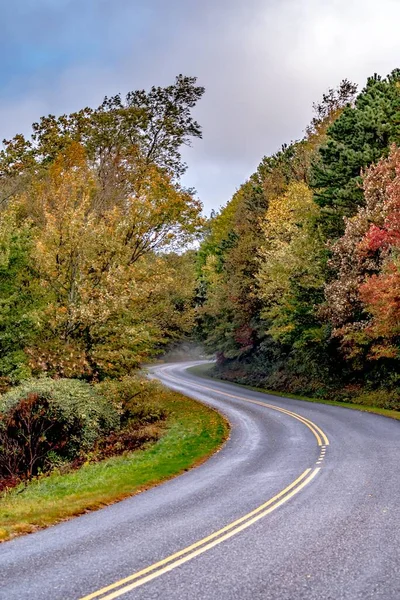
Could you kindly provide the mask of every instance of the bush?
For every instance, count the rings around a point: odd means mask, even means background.
[[[64,461],[70,461],[93,448],[97,440],[119,427],[119,414],[115,407],[88,384],[77,380],[61,379],[57,380],[47,379],[27,381],[0,397],[0,478],[14,477],[27,478],[49,469],[54,464]]]
[[[385,409],[400,410],[400,395],[398,391],[392,390],[379,389],[375,390],[365,391],[355,396],[351,401],[362,405],[383,408]]]
[[[133,451],[143,447],[146,443],[152,443],[158,440],[162,432],[162,428],[160,428],[159,423],[155,424],[141,425],[133,422],[127,424],[123,429],[117,432],[113,432],[108,436],[99,440],[96,445],[94,457],[96,461]]]
[[[160,384],[138,375],[139,376],[128,376],[124,377],[120,380],[107,380],[97,385],[96,389],[116,407],[121,417],[121,426],[123,427],[128,424],[145,425],[151,424],[164,419],[167,417],[167,412],[161,402],[157,402],[157,398],[162,399],[164,392]]]

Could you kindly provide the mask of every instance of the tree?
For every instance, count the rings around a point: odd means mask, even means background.
[[[129,196],[123,206],[115,206],[106,211],[98,211],[99,184],[96,171],[87,159],[83,147],[73,142],[67,151],[50,165],[45,176],[35,179],[30,188],[19,200],[20,211],[30,216],[36,227],[34,258],[38,277],[49,298],[43,317],[47,334],[30,352],[34,368],[68,376],[81,375],[92,377],[134,367],[154,350],[165,332],[156,321],[149,303],[164,293],[171,270],[161,253],[170,251],[193,235],[201,222],[199,218],[200,204],[188,193],[172,182],[168,174],[156,167],[148,171],[146,183],[139,197]]]
[[[328,92],[324,93],[321,101],[313,104],[314,117],[312,119],[310,124],[306,129],[306,133],[308,138],[312,137],[316,135],[320,135],[322,130],[326,133],[327,128],[337,119],[346,106],[353,106],[357,90],[357,85],[347,79],[343,79],[337,88],[329,88]]]
[[[0,212],[0,380],[16,382],[30,375],[27,356],[24,351],[26,346],[34,342],[40,331],[40,312],[43,302],[42,293],[33,275],[33,265],[31,260],[32,238],[32,229],[28,222],[19,226],[16,206],[10,205],[6,211]]]
[[[262,317],[269,324],[268,331],[277,341],[299,345],[300,339],[307,329],[317,330],[319,324],[315,315],[315,306],[323,296],[324,277],[323,260],[326,251],[314,223],[319,213],[318,206],[313,202],[312,191],[303,183],[292,182],[288,187],[284,195],[271,201],[263,222],[264,242],[260,250],[260,267],[257,275],[258,293],[263,301]]]
[[[129,92],[123,101],[121,95],[106,97],[100,106],[96,109],[85,108],[69,115],[42,117],[39,122],[33,124],[33,132],[30,140],[19,134],[11,141],[4,140],[5,149],[0,153],[0,178],[9,175],[17,175],[33,166],[50,164],[73,142],[77,142],[83,146],[89,159],[96,163],[100,176],[104,175],[110,170],[113,163],[122,161],[127,157],[140,157],[142,170],[146,167],[156,165],[178,180],[187,167],[182,161],[180,150],[183,145],[190,145],[191,138],[201,138],[201,127],[190,113],[204,92],[204,88],[196,85],[196,78],[179,75],[174,84],[166,87],[152,87],[149,92],[142,90]],[[127,165],[126,176],[130,173],[132,167],[132,163]]]
[[[207,336],[208,348],[222,352],[226,358],[233,358],[251,350],[256,342],[257,332],[257,299],[253,294],[253,286],[254,274],[257,269],[256,254],[257,256],[258,221],[265,210],[265,199],[257,172],[237,191],[232,200],[211,223],[211,231],[200,249],[201,275],[200,283],[205,301],[200,311],[202,333]]]
[[[333,247],[333,265],[338,274],[336,279],[328,284],[325,291],[326,303],[322,310],[323,316],[333,324],[333,336],[340,340],[342,351],[354,369],[367,373],[374,367],[370,362],[380,360],[383,369],[384,359],[398,358],[398,349],[400,309],[398,298],[398,286],[399,276],[398,253],[400,246],[400,149],[393,145],[387,158],[381,159],[376,166],[371,166],[364,175],[365,206],[360,208],[355,216],[346,220],[345,234]]]
[[[354,105],[349,104],[327,130],[328,141],[319,149],[318,159],[313,164],[311,181],[317,203],[322,207],[321,221],[327,238],[338,239],[344,232],[343,216],[352,217],[357,211],[358,207],[364,205],[361,170],[388,154],[391,143],[400,143],[400,70],[396,69],[386,79],[376,75],[368,79],[366,86],[356,99]]]

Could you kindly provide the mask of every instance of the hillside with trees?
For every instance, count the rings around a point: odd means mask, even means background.
[[[330,89],[314,107],[315,115],[301,140],[285,145],[276,154],[263,158],[256,171],[237,191],[232,198],[209,222],[207,233],[199,251],[197,263],[199,308],[197,330],[209,350],[217,354],[217,373],[224,378],[281,391],[400,409],[400,219],[400,70],[394,70],[388,77],[371,76],[360,94],[347,79],[336,89]]]

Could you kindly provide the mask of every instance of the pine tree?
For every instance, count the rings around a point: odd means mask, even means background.
[[[319,149],[319,154],[312,167],[311,185],[315,190],[315,199],[322,208],[322,221],[325,234],[327,238],[339,238],[344,232],[344,216],[353,216],[364,202],[361,176],[363,169],[387,155],[391,144],[400,142],[400,69],[395,69],[386,79],[376,75],[369,78],[364,89],[357,98],[353,106],[349,104],[338,119],[328,129],[328,141]]]

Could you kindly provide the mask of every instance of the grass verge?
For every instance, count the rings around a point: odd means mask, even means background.
[[[121,456],[111,458],[98,463],[86,464],[79,469],[65,474],[55,473],[43,478],[31,481],[26,487],[19,486],[0,497],[0,542],[19,535],[32,532],[89,511],[98,509],[132,495],[166,480],[202,462],[219,448],[228,436],[228,425],[225,419],[216,411],[178,393],[170,391],[165,394],[165,409],[170,413],[165,423],[165,431],[160,440],[141,450]]]
[[[395,410],[353,403],[338,401],[320,399],[287,393],[283,393],[271,390],[248,385],[235,383],[237,385],[244,388],[276,396],[317,403],[338,406],[371,413],[377,414],[395,419],[400,420],[400,412]],[[188,368],[188,372],[203,378],[219,381],[226,383],[234,383],[230,381],[222,379],[212,375],[212,366],[209,364],[203,364]]]

